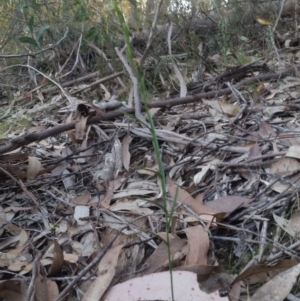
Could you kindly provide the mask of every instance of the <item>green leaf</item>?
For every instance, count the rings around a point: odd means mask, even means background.
[[[36,47],[38,47],[38,44],[35,39],[31,38],[32,37],[22,36],[24,37],[20,37],[19,40],[21,43],[27,43],[32,45]]]
[[[50,28],[50,25],[43,25],[43,26],[39,28],[35,35],[36,41],[40,42],[41,37],[44,31]]]
[[[87,40],[88,39],[96,36],[97,35],[97,31],[96,27],[92,27],[87,31],[86,36]]]
[[[58,227],[51,223],[49,223],[49,227],[51,230],[55,230],[59,228]]]
[[[33,29],[34,21],[34,17],[32,16],[29,20],[27,24],[28,27],[31,33],[33,34]]]

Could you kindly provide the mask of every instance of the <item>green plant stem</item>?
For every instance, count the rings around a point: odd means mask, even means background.
[[[154,122],[150,113],[146,100],[146,90],[143,76],[139,69],[135,66],[133,59],[133,55],[131,45],[129,39],[129,30],[128,26],[118,5],[116,0],[114,0],[114,10],[118,19],[121,24],[123,31],[125,41],[127,58],[132,69],[135,75],[138,80],[139,91],[141,98],[146,110],[146,114],[149,122],[149,126],[139,120],[143,125],[148,127],[152,137],[152,142],[158,167],[157,175],[159,179],[161,184],[163,205],[161,207],[165,215],[166,223],[166,240],[162,240],[167,246],[168,258],[170,275],[170,279],[172,300],[175,300],[174,292],[173,273],[172,275],[173,267],[173,257],[171,253],[170,234],[172,219],[174,212],[176,204],[177,194],[173,202],[170,211],[168,210],[167,197],[167,188],[166,181],[165,172],[160,151],[159,146],[158,139],[156,134]]]

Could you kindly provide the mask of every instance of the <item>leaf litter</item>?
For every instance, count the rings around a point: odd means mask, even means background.
[[[26,132],[22,129],[8,133],[7,139],[2,139],[0,149],[0,205],[0,297],[9,300],[29,300],[34,295],[35,300],[61,301],[67,295],[68,300],[170,300],[170,278],[168,248],[164,242],[167,238],[165,213],[162,209],[162,190],[150,130],[123,113],[135,112],[119,100],[115,91],[122,88],[111,82],[114,77],[127,77],[122,72],[101,80],[99,72],[91,76],[92,83],[66,85],[64,89],[70,94],[68,105],[59,93],[51,98],[43,89],[30,92],[35,106],[21,112],[34,116]],[[194,99],[177,64],[174,60],[172,64],[179,82],[181,98],[157,100],[149,103],[150,111],[155,123],[161,156],[167,180],[167,210],[176,200],[169,239],[175,300],[283,300],[300,294],[296,284],[299,273],[299,246],[300,220],[299,216],[300,146],[296,88],[300,83],[295,77],[288,83],[281,77],[278,88],[272,88],[266,80],[261,79],[256,102],[245,102],[244,96],[236,97],[235,91],[217,94],[219,83],[210,84],[210,91]],[[92,99],[91,85],[95,87],[94,93],[104,94],[102,102],[81,101],[85,98]],[[54,108],[59,111],[54,118],[45,112]],[[246,87],[236,85],[241,92]],[[174,102],[165,109],[169,100]],[[264,91],[267,97],[260,98]]]

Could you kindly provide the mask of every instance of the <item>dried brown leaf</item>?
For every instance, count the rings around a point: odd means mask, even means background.
[[[0,298],[8,301],[24,301],[23,296],[19,293],[17,293],[11,290],[1,290],[0,293]]]
[[[224,113],[230,116],[236,116],[240,110],[241,109],[237,106],[226,102],[217,101],[213,101],[211,100],[209,101],[204,101],[205,103],[218,112],[222,114],[224,114]]]
[[[186,234],[188,239],[188,249],[186,257],[185,265],[192,265],[196,264],[201,265],[206,265],[207,263],[207,255],[209,247],[209,238],[207,233],[201,224],[197,226],[187,228],[183,230]]]
[[[258,144],[256,142],[254,145],[250,147],[249,152],[249,158],[257,157],[262,155]]]
[[[10,154],[0,155],[0,161],[3,162],[9,162],[18,160],[23,161],[27,160],[29,156],[29,154],[27,153],[21,153],[17,152],[19,153],[14,153]]]
[[[296,260],[283,260],[278,263],[278,264],[270,266],[269,266],[265,264],[261,264],[249,267],[249,268],[236,277],[232,283],[233,284],[239,281],[243,281],[247,283],[252,284],[263,282],[267,279],[272,275],[274,276],[281,272],[286,270],[298,264]]]
[[[119,245],[109,250],[104,256],[100,262],[98,268],[98,276],[83,296],[82,301],[99,301],[102,296],[105,292],[109,286],[115,274],[119,256],[122,249],[124,245]]]
[[[48,275],[49,276],[53,276],[59,274],[62,270],[63,265],[64,261],[64,257],[62,249],[56,240],[54,242],[53,257],[53,261],[49,270]]]
[[[18,281],[6,280],[4,280],[0,282],[0,298],[9,301],[24,301],[24,299],[21,293],[21,289],[20,282]]]
[[[71,203],[77,205],[87,205],[91,197],[91,195],[89,191],[85,191],[82,195],[76,197],[71,200]]]
[[[284,158],[280,158],[275,162],[271,164],[268,170],[268,172],[275,175],[279,175],[281,176],[296,170],[299,169],[300,169],[300,164],[297,159],[286,157],[282,157]]]
[[[17,245],[16,244],[16,248],[20,248],[25,246],[27,244],[29,237],[28,233],[24,230],[23,229],[20,233],[20,239]]]
[[[300,209],[297,209],[292,215],[289,221],[288,228],[289,229],[289,233],[292,233],[292,237],[294,238],[299,237],[300,233]]]
[[[259,130],[258,132],[261,138],[266,138],[275,137],[276,135],[276,134],[272,128],[267,122],[264,121],[260,123]]]
[[[48,299],[50,301],[54,301],[57,297],[59,294],[59,290],[57,285],[56,282],[49,279],[47,279],[46,284],[47,282]]]
[[[177,201],[184,203],[186,205],[190,206],[194,212],[200,215],[207,214],[212,216],[212,217],[220,213],[220,211],[217,211],[201,203],[193,198],[188,192],[183,189],[178,187],[174,182],[169,179],[168,180],[168,192],[171,198],[175,198],[177,192]]]
[[[108,185],[105,183],[106,192],[102,200],[101,201],[101,206],[104,208],[108,208],[110,205],[110,203],[114,196],[114,192],[123,185],[126,180],[128,175],[124,176],[121,176],[109,182]],[[96,202],[88,204],[91,206],[94,206],[98,204],[94,203]],[[118,195],[117,198],[120,198]]]
[[[35,300],[38,301],[50,301],[49,299],[48,290],[47,281],[46,277],[41,274],[40,269],[40,263],[38,263],[36,268],[37,270],[37,272],[35,280]]]
[[[224,197],[221,197],[215,200],[207,202],[206,203],[205,205],[210,208],[215,210],[216,211],[221,212],[230,213],[237,209],[247,205],[251,203],[253,201],[250,199],[245,197],[237,196],[228,196]]]
[[[163,241],[155,250],[145,263],[150,267],[142,274],[145,275],[152,274],[152,273],[160,271],[164,268],[168,266],[169,262],[168,257],[168,250],[167,246]],[[169,235],[170,240],[170,247],[171,255],[174,260],[182,259],[186,254],[187,250],[186,249],[187,242],[185,240]],[[164,240],[166,236],[166,234],[161,234]]]
[[[269,301],[281,301],[285,299],[290,292],[294,285],[300,273],[300,264],[299,264],[279,274],[270,280],[256,291],[251,297],[251,301],[262,301],[260,300]]]
[[[283,176],[291,172],[298,170],[300,170],[300,164],[297,159],[288,157],[284,157],[283,158],[279,158],[276,162],[272,163],[269,168],[265,169],[268,173],[280,176]],[[291,185],[279,182],[276,182],[271,188],[275,191],[276,191],[280,193],[288,189],[295,189],[291,187]],[[292,183],[293,181],[295,185],[300,183],[299,177],[296,173],[295,175],[288,178]]]

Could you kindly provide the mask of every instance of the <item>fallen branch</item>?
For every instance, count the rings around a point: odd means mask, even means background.
[[[75,128],[75,122],[70,123],[51,128],[44,131],[26,134],[17,138],[13,139],[6,144],[0,147],[0,155],[14,150],[18,148],[29,144],[33,142],[38,141],[71,130]],[[165,99],[154,101],[148,104],[148,108],[170,108],[177,105],[195,103],[203,98],[208,99],[212,99],[216,97],[231,93],[231,88],[227,88],[216,91],[212,91],[188,96],[184,97],[178,97],[170,99]],[[293,66],[279,73],[262,74],[255,77],[248,78],[240,82],[233,86],[236,89],[248,84],[259,81],[272,80],[277,80],[291,73],[295,72]],[[134,108],[127,108],[106,113],[100,116],[94,116],[88,119],[87,125],[100,123],[102,121],[107,120],[111,120],[117,117],[124,115],[124,113],[134,114],[135,112]],[[300,64],[296,66],[299,68]],[[144,110],[143,106],[141,109]]]

